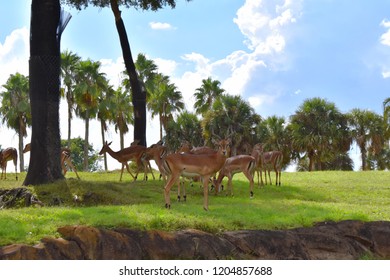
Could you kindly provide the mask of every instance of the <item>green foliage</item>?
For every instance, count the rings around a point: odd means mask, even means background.
[[[85,140],[79,137],[71,139],[71,143],[70,148],[68,144],[67,140],[61,140],[61,143],[62,147],[67,147],[71,150],[71,156],[72,162],[78,171],[79,170],[83,170],[84,150]],[[88,145],[88,170],[92,172],[99,170],[100,170],[100,158],[97,151],[94,150],[92,145]]]
[[[29,93],[29,78],[19,73],[11,75],[3,86],[6,89],[0,93],[1,99],[0,115],[2,118],[2,123],[7,125],[6,126],[15,130],[17,134],[21,134],[24,138],[27,134],[26,128],[31,125],[31,114],[29,98],[28,91]]]
[[[174,151],[178,149],[181,145],[183,141],[188,141],[194,147],[198,146],[202,146],[204,143],[202,135],[202,131],[201,124],[198,118],[195,114],[185,111],[179,114],[176,121],[171,120],[168,124],[167,133],[164,139],[164,142],[168,149],[169,150]]]
[[[176,6],[176,0],[117,0],[118,4],[126,7],[127,8],[133,7],[137,9],[148,10],[155,11],[164,7],[169,6],[173,8]],[[110,0],[61,0],[61,3],[72,6],[80,10],[86,8],[91,5],[102,8],[106,7],[110,7]],[[191,0],[186,0],[189,1]]]
[[[176,192],[172,189],[171,198],[173,203],[170,210],[164,209],[163,190],[163,182],[156,180],[132,182],[128,176],[123,182],[118,182],[119,172],[99,173],[90,173],[80,172],[81,180],[75,180],[72,173],[66,175],[68,179],[54,184],[28,187],[47,206],[43,207],[38,206],[26,208],[0,210],[0,245],[15,243],[25,243],[34,244],[46,236],[58,236],[57,228],[66,225],[86,225],[107,228],[125,227],[143,230],[157,229],[170,231],[191,228],[217,233],[221,231],[247,229],[286,229],[304,226],[308,227],[320,221],[339,221],[349,219],[367,221],[383,220],[390,221],[390,213],[389,186],[383,182],[390,182],[390,173],[381,171],[353,172],[330,171],[326,172],[282,173],[282,186],[265,186],[260,188],[256,185],[254,198],[250,200],[248,183],[242,174],[235,175],[233,182],[234,196],[226,196],[225,190],[217,196],[210,192],[210,211],[206,212],[202,208],[203,192],[199,184],[195,183],[192,187],[187,183],[187,202],[175,202]],[[19,185],[15,180],[0,181],[0,188],[9,188]],[[21,177],[26,176],[22,172]]]

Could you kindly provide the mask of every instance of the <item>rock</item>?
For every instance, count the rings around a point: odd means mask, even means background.
[[[94,260],[99,259],[110,260],[133,259],[273,259],[320,259],[324,260],[329,259],[337,260],[342,259],[358,259],[364,256],[369,256],[373,258],[390,259],[390,222],[375,222],[343,221],[341,222],[332,222],[320,223],[310,228],[300,228],[282,231],[258,230],[251,230],[231,231],[218,234],[212,234],[192,229],[175,232],[153,231],[140,231],[128,229],[120,229],[110,230],[84,226],[68,226],[59,228],[58,231],[62,237],[57,239],[49,238],[43,238],[38,245],[30,246],[18,244],[0,247],[0,259],[44,260],[55,259],[67,259],[74,260],[83,259]]]

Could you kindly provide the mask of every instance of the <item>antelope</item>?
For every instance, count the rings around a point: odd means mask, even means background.
[[[152,145],[146,149],[143,155],[143,160],[149,160],[153,159],[155,161],[160,173],[160,179],[163,178],[163,181],[166,182],[166,175],[163,168],[162,167],[162,159],[167,153],[167,149],[166,147],[162,145],[162,141]]]
[[[232,179],[234,174],[242,172],[245,175],[249,182],[250,190],[250,198],[253,198],[253,189],[254,181],[253,176],[256,165],[256,160],[253,156],[247,155],[239,155],[231,157],[226,159],[225,163],[220,171],[216,180],[213,180],[215,185],[216,191],[218,191],[222,181],[225,176],[228,177],[228,188],[232,196],[233,192]]]
[[[168,155],[162,160],[163,167],[169,175],[168,180],[164,188],[165,204],[166,208],[170,209],[170,190],[174,183],[176,183],[181,175],[190,176],[200,176],[203,184],[204,199],[203,206],[204,210],[208,211],[208,185],[209,179],[221,169],[230,151],[230,140],[225,139],[215,143],[218,147],[218,151],[212,154],[179,154],[177,153]]]
[[[256,163],[255,170],[257,174],[258,184],[259,186],[264,184],[262,177],[263,165],[264,160],[263,155],[263,144],[259,143],[253,147],[253,149],[251,155],[252,156],[255,158]],[[261,185],[260,183],[261,181]]]
[[[80,178],[77,172],[77,170],[73,164],[71,160],[71,152],[69,148],[61,148],[61,164],[63,175],[65,176],[67,172],[67,168],[65,167],[67,166],[72,169],[75,173],[78,179],[80,180]],[[31,150],[31,143],[27,143],[29,144],[26,144],[23,150],[23,153],[30,152]]]
[[[217,152],[217,151],[210,147],[206,146],[192,147],[190,143],[187,141],[185,141],[176,153],[199,154],[197,155],[204,154],[213,154]],[[181,199],[181,185],[183,185],[183,197],[185,202],[186,200],[186,196],[185,181],[183,181],[178,183],[178,196],[177,196],[179,203]],[[194,175],[196,176],[188,175],[182,175],[183,178],[187,178],[191,180],[191,186],[193,186],[193,182],[195,181],[196,182],[201,181],[201,180],[200,176]]]
[[[135,144],[129,147],[120,150],[115,152],[109,147],[113,142],[108,143],[107,140],[99,153],[99,156],[107,152],[112,157],[122,164],[121,174],[120,177],[120,181],[122,181],[122,177],[123,173],[125,167],[134,180],[136,180],[139,172],[139,168],[142,164],[144,167],[144,179],[147,180],[147,172],[148,166],[154,180],[155,179],[154,175],[150,166],[150,163],[145,159],[143,159],[143,155],[146,149],[146,147],[139,145]],[[127,161],[135,161],[137,165],[137,172],[134,176],[131,172]]]
[[[267,185],[267,172],[268,170],[268,175],[270,182],[271,186],[272,184],[270,173],[271,169],[275,170],[276,176],[276,185],[281,185],[281,170],[283,158],[283,155],[281,151],[269,151],[271,152],[267,152],[263,153],[264,167],[265,177],[265,181]]]
[[[6,179],[6,174],[7,162],[11,160],[13,160],[13,161],[15,168],[15,172],[16,180],[18,180],[17,171],[17,158],[18,154],[16,149],[11,147],[5,149],[0,152],[0,166],[2,170],[1,179]]]

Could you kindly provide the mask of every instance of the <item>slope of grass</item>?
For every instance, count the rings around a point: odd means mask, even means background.
[[[210,211],[206,212],[202,209],[203,191],[197,182],[192,187],[187,183],[187,202],[176,202],[176,187],[171,192],[172,205],[170,210],[164,209],[163,182],[158,180],[141,181],[133,182],[128,174],[124,174],[124,180],[119,182],[119,172],[101,173],[80,173],[82,180],[76,180],[73,173],[68,173],[65,181],[48,185],[27,187],[44,203],[46,207],[34,206],[29,208],[7,209],[0,210],[0,246],[13,243],[35,244],[44,236],[58,236],[56,231],[58,227],[66,225],[87,225],[108,228],[125,227],[143,230],[152,229],[166,230],[170,231],[188,228],[194,228],[216,233],[227,230],[252,229],[285,229],[303,226],[310,226],[319,221],[337,221],[349,219],[356,219],[365,221],[384,220],[390,221],[390,172],[347,172],[331,171],[333,172],[282,173],[282,186],[267,186],[260,188],[256,185],[254,198],[250,200],[248,183],[240,173],[234,177],[234,196],[228,196],[223,192],[216,196],[211,191],[209,201]],[[11,176],[5,181],[0,181],[0,189],[8,189],[20,186],[26,174],[21,175],[18,183]]]

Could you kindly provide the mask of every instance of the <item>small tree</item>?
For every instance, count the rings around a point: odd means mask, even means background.
[[[27,132],[26,128],[31,125],[31,113],[28,93],[29,89],[29,82],[27,77],[19,73],[10,76],[5,85],[2,85],[6,90],[0,93],[2,97],[0,111],[0,115],[2,118],[2,123],[7,125],[6,126],[15,130],[19,138],[19,153],[20,171],[24,171],[24,159],[22,151],[24,146],[23,143],[23,138],[27,136]]]

